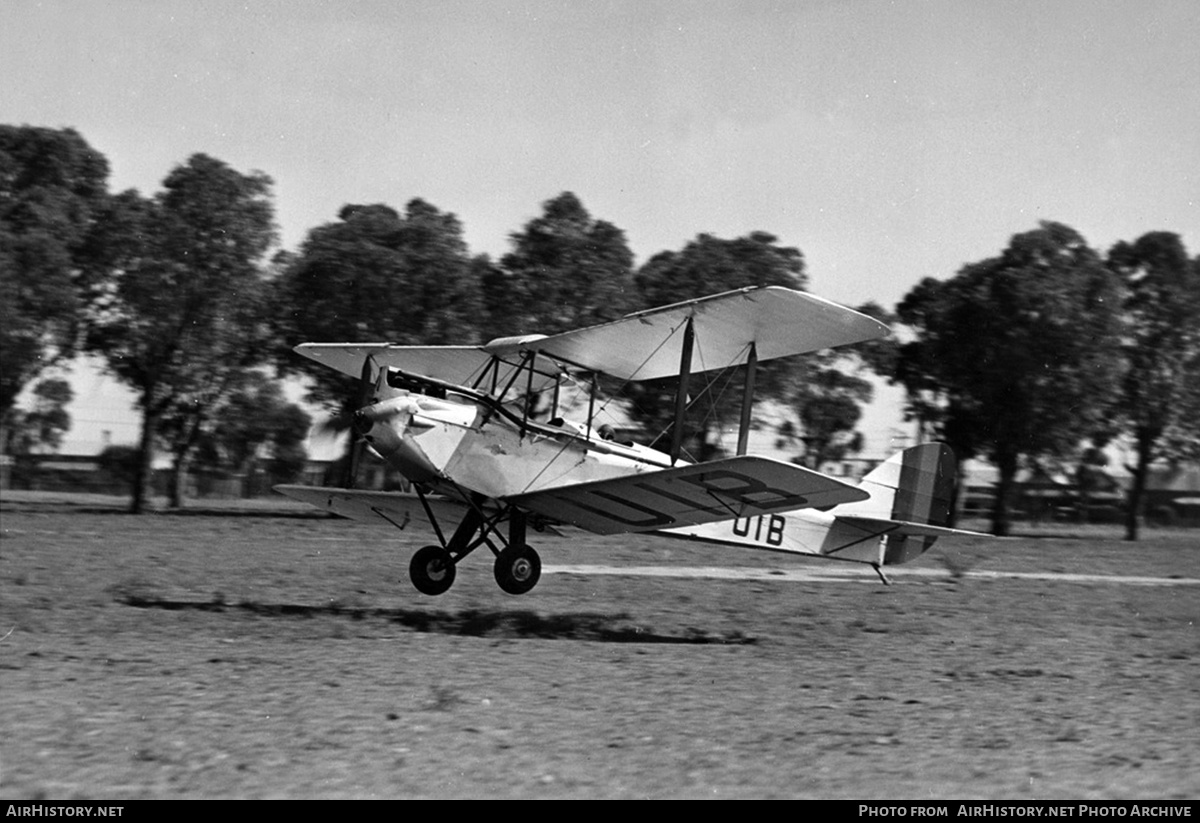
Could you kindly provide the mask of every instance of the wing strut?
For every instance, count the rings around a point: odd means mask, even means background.
[[[527,365],[529,370],[526,383],[526,391],[523,406],[523,416],[521,434],[524,436],[526,424],[528,423],[533,404],[533,387],[534,365],[536,361],[537,351],[532,351],[525,356],[523,363]]]
[[[757,346],[755,342],[750,342],[746,365],[746,373],[743,394],[737,449],[737,456],[746,455],[748,446],[748,438],[751,426],[751,416],[755,386],[757,363]]]
[[[689,316],[686,322],[682,347],[679,371],[679,382],[677,392],[675,413],[670,454],[672,466],[676,463],[679,457],[683,440],[688,388],[694,344],[694,316]]]

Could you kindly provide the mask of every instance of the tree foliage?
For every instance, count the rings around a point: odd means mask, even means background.
[[[679,252],[665,251],[653,256],[638,272],[635,279],[642,307],[647,308],[664,305],[745,287],[781,286],[803,290],[807,285],[804,256],[798,248],[778,245],[778,238],[766,232],[753,232],[743,237],[727,240],[704,234],[699,235]]]
[[[201,417],[229,383],[230,376],[265,356],[260,344],[265,298],[261,261],[275,240],[270,178],[256,171],[245,176],[218,160],[198,153],[167,175],[161,192],[148,199],[131,190],[116,197],[107,216],[103,254],[112,275],[100,288],[87,339],[89,349],[105,358],[109,370],[136,392],[142,419],[139,471],[135,482],[132,507],[135,512],[143,507],[152,449],[164,416],[189,407]],[[166,433],[193,445],[193,431],[179,425]],[[187,452],[176,443],[176,456]]]
[[[848,354],[856,358],[859,371],[865,369],[882,378],[891,378],[895,372],[900,354],[900,344],[894,333],[885,337],[867,341],[837,350],[842,355]],[[869,301],[856,307],[855,310],[871,317],[890,327],[894,332],[898,322],[897,316],[874,301]]]
[[[107,198],[108,161],[75,131],[0,124],[0,417],[11,409],[22,389],[47,365],[74,352],[81,313],[80,286],[91,266],[91,243],[97,216]]]
[[[1126,538],[1137,540],[1150,464],[1159,459],[1200,456],[1200,257],[1190,260],[1178,234],[1154,231],[1133,242],[1119,242],[1110,251],[1107,264],[1121,279],[1126,289],[1124,305],[1125,331],[1123,353],[1126,367],[1119,408],[1136,452],[1126,512]]]
[[[259,370],[243,371],[237,386],[213,412],[211,426],[205,437],[201,451],[204,462],[212,466],[248,475],[264,469],[280,482],[289,482],[302,472],[308,458],[304,443],[312,422],[311,417],[301,407],[287,401],[278,382],[270,379]]]
[[[501,259],[499,268],[486,272],[483,286],[488,297],[488,336],[534,333],[553,334],[617,319],[637,307],[633,284],[633,257],[622,231],[611,223],[593,218],[574,193],[565,192],[543,203],[542,215],[528,222],[522,231],[510,235],[513,250]]]
[[[479,290],[458,219],[417,198],[409,202],[403,215],[385,205],[347,205],[339,212],[339,221],[312,229],[297,255],[288,262],[279,279],[277,328],[280,338],[279,363],[285,370],[302,372],[312,379],[310,399],[334,409],[348,408],[359,393],[351,380],[296,356],[290,349],[303,342],[385,342],[416,345],[475,342],[480,310]]]
[[[270,283],[262,279],[250,279],[240,285],[238,300],[211,323],[206,351],[198,353],[196,366],[178,374],[168,395],[164,396],[156,435],[172,457],[168,494],[171,507],[184,506],[186,478],[195,452],[215,424],[215,416],[232,395],[257,373],[253,370],[267,361],[271,343],[269,319],[273,306],[270,300]]]
[[[804,450],[803,461],[809,468],[818,469],[827,462],[839,460],[862,449],[862,436],[854,430],[862,414],[862,407],[872,399],[873,387],[869,381],[855,374],[848,373],[834,364],[811,368],[797,395],[795,403],[803,434]]]
[[[980,454],[989,458],[1000,472],[992,523],[997,534],[1009,533],[1009,497],[1021,459],[1073,453],[1084,438],[1106,429],[1119,382],[1120,283],[1078,233],[1063,224],[1043,222],[1038,229],[1014,236],[1000,256],[965,265],[955,277],[943,283],[927,278],[898,306],[898,315],[917,337],[902,349],[897,374],[925,417],[940,427],[943,438],[962,455]]]
[[[799,433],[793,428],[785,427],[780,433],[804,443],[803,464],[818,470],[826,462],[838,461],[862,451],[865,439],[855,428],[862,416],[863,409],[874,398],[874,385],[865,375],[872,374],[886,378],[891,378],[898,356],[898,345],[895,334],[837,349],[815,352],[802,358],[803,370],[798,374],[791,402],[800,423]],[[896,317],[875,302],[866,302],[855,309],[891,327],[896,323]]]
[[[64,436],[71,426],[71,417],[66,408],[75,396],[69,382],[60,378],[52,378],[39,381],[31,392],[32,407],[27,410],[14,407],[9,409],[4,427],[7,440],[4,451],[10,454],[29,454],[41,452],[57,452]]]

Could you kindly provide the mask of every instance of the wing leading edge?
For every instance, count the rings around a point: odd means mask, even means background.
[[[493,384],[504,385],[521,369],[520,363],[494,362],[490,352],[479,346],[402,346],[383,343],[304,343],[294,348],[297,353],[352,377],[358,377],[362,370],[364,359],[369,358],[379,367],[391,367],[454,384],[468,386],[487,374]],[[556,374],[538,369],[534,373],[528,383],[534,391],[554,385]]]
[[[611,479],[548,489],[507,498],[509,502],[555,520],[601,534],[639,532],[693,525],[811,507],[825,507],[865,499],[868,495],[855,486],[802,467],[767,458],[743,456],[706,463],[646,472]]]

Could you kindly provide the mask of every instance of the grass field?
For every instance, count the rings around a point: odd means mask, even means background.
[[[1132,545],[1111,528],[1058,529],[1016,539],[943,541],[885,588],[870,571],[826,581],[736,580],[554,573],[555,565],[825,569],[828,564],[650,537],[535,540],[548,571],[532,594],[514,598],[498,591],[485,553],[467,559],[451,592],[436,599],[417,594],[407,581],[408,556],[422,541],[394,531],[316,515],[286,501],[181,514],[126,515],[114,499],[7,493],[0,503],[0,796],[11,799],[504,797],[517,798],[777,798],[1194,799],[1200,796],[1200,532],[1161,530]],[[1011,572],[1101,575],[1081,579],[1004,577]]]

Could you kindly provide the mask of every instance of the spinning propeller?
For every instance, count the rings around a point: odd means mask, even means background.
[[[373,371],[373,357],[369,355],[364,359],[360,376],[359,390],[352,415],[350,457],[350,465],[347,480],[347,488],[355,489],[358,479],[359,467],[363,451],[369,446],[365,436],[370,430],[372,424],[361,417],[361,410],[377,402],[379,386],[376,384],[386,379],[386,369],[380,369],[377,378]]]

